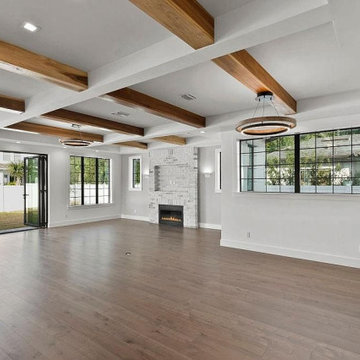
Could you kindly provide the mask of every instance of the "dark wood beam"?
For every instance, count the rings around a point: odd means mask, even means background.
[[[157,99],[129,88],[125,88],[103,95],[101,98],[133,108],[139,108],[149,113],[191,126],[199,128],[205,127],[206,119],[201,116],[173,105]]]
[[[214,19],[196,0],[129,0],[135,5],[155,20],[195,49],[198,49],[210,45],[214,43]]]
[[[44,80],[72,90],[80,91],[88,88],[88,77],[87,73],[83,71],[57,61],[0,40],[0,69],[16,73],[30,77]]]
[[[146,143],[135,141],[129,141],[127,142],[123,142],[115,143],[112,145],[117,145],[129,147],[133,147],[142,149],[146,149],[148,148],[148,144]]]
[[[281,106],[281,112],[285,114],[294,114],[297,110],[297,105],[296,100],[271,76],[245,49],[237,52],[217,58],[212,61],[251,90],[257,93],[265,91],[271,91],[274,95],[275,100],[278,105]]]
[[[185,145],[186,143],[186,138],[181,137],[173,135],[169,136],[165,136],[153,138],[151,139],[156,141],[163,142],[178,145]]]
[[[25,101],[21,99],[11,97],[3,95],[0,95],[0,111],[5,111],[13,113],[21,113],[25,112]]]
[[[42,115],[42,117],[50,119],[67,123],[72,123],[80,125],[84,125],[102,128],[111,130],[115,132],[125,134],[137,135],[144,136],[144,129],[139,127],[134,126],[105,119],[97,117],[75,112],[63,109],[59,109]]]
[[[6,128],[12,129],[33,132],[41,134],[59,137],[61,138],[78,139],[97,142],[103,142],[103,136],[98,134],[87,133],[81,132],[81,137],[79,131],[72,130],[55,127],[48,126],[40,124],[37,124],[29,122],[18,122],[20,123],[12,124]]]

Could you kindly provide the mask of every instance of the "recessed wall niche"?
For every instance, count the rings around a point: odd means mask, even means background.
[[[182,192],[188,190],[188,179],[190,175],[191,171],[191,167],[187,164],[181,164],[177,165],[159,165],[154,167],[154,191],[175,192]]]

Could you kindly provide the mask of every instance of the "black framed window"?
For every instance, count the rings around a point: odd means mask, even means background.
[[[110,203],[110,160],[108,159],[98,159],[98,203],[101,204]]]
[[[295,144],[295,136],[285,136],[278,138],[269,138],[241,141],[240,152],[240,157],[241,191],[268,192],[295,192],[295,154],[294,150]]]
[[[265,192],[316,193],[342,193],[347,194],[360,193],[360,128],[335,130],[279,137],[240,141],[240,191]]]
[[[129,157],[129,190],[132,191],[141,191],[142,189],[142,161],[140,156],[133,156]]]
[[[101,204],[110,203],[110,159],[103,159],[88,157],[74,156],[70,156],[70,206],[87,205]]]
[[[82,157],[76,156],[71,156],[70,159],[70,205],[73,206],[82,205]]]

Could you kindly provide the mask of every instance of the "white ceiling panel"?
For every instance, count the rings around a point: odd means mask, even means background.
[[[108,0],[104,1],[92,0],[63,0],[59,1],[39,0],[24,1],[1,0],[0,17],[0,32],[1,40],[14,44],[84,70],[90,70],[163,40],[172,35],[168,31],[149,17],[128,1],[122,0]],[[26,21],[30,22],[41,27],[39,32],[31,33],[23,29],[22,24]]]
[[[69,110],[94,116],[135,126],[144,127],[144,128],[149,127],[160,125],[168,123],[169,120],[150,114],[140,110],[127,107],[99,98],[96,98],[71,106],[67,108]],[[111,114],[116,112],[122,112],[130,115],[126,117],[122,117]]]
[[[212,62],[207,62],[191,68],[176,72],[170,74],[156,79],[133,86],[134,89],[173,104],[180,107],[204,116],[214,115],[236,111],[245,108],[250,108],[256,104],[254,102],[255,94],[243,86],[243,85]],[[180,95],[188,93],[194,95],[197,100],[190,101],[184,100]]]
[[[228,12],[236,9],[249,2],[254,0],[224,0],[218,1],[220,0],[198,0],[199,3],[214,17],[216,17],[224,14]]]
[[[255,47],[248,50],[255,58],[295,99],[309,98],[347,91],[359,88],[360,78],[360,74],[358,70],[359,64],[359,57],[348,56],[347,52],[339,44],[332,24],[328,24],[319,27]]]
[[[30,122],[48,126],[56,127],[65,129],[69,130],[78,131],[78,129],[72,127],[72,124],[53,120],[44,118],[34,118],[30,120]],[[86,133],[91,133],[103,135],[109,134],[111,131],[95,127],[87,126],[81,126],[79,131]]]
[[[24,99],[31,97],[39,93],[47,91],[57,86],[49,83],[24,76],[6,71],[0,69],[0,93],[5,95],[19,98]]]

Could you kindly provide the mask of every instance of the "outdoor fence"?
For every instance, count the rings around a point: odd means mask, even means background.
[[[20,211],[24,209],[24,201],[23,197],[24,191],[24,187],[22,186],[8,186],[0,185],[0,212]]]

